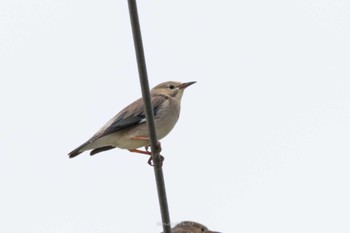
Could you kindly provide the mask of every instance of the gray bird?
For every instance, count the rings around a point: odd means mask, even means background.
[[[126,107],[103,126],[99,131],[83,144],[69,153],[69,157],[72,158],[85,151],[91,150],[90,155],[94,155],[100,152],[116,148],[127,149],[132,152],[142,153],[150,155],[151,153],[146,149],[149,145],[149,133],[144,110],[143,99],[141,98]],[[168,81],[155,86],[151,91],[151,101],[153,109],[157,138],[159,140],[163,138],[172,130],[179,118],[181,101],[185,88],[195,83],[196,82],[190,82],[182,83],[174,81]],[[145,147],[146,151],[137,149],[141,147]]]
[[[175,226],[175,227],[171,229],[171,233],[221,233],[209,230],[207,227],[199,223],[191,221],[183,221]]]

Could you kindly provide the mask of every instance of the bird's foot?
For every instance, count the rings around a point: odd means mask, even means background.
[[[148,164],[152,166],[156,165],[162,167],[164,159],[164,158],[160,153],[162,150],[161,144],[158,140],[156,146],[154,153],[154,155],[153,157],[151,151],[149,151],[150,146],[149,145],[145,146],[145,151],[136,149],[129,149],[130,152],[133,152],[143,154],[150,155],[150,157],[148,161]],[[142,137],[134,137],[130,139],[137,140],[148,140],[148,138]],[[153,158],[154,157],[154,160]]]
[[[161,144],[158,140],[157,143],[154,153],[154,155],[149,158],[148,163],[151,166],[158,165],[156,166],[162,167],[163,165],[164,158],[160,153],[162,150]],[[149,147],[149,146],[146,146],[145,148],[147,152]]]
[[[155,159],[152,158],[152,156],[149,158],[148,163],[150,166],[154,166],[156,164],[160,166],[161,168],[163,165],[164,157],[161,155],[159,154],[155,156]]]

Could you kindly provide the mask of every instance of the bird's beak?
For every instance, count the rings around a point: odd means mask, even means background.
[[[183,83],[178,86],[179,89],[184,89],[193,84],[197,82],[195,81],[191,82],[189,82]]]
[[[219,233],[221,232],[211,231],[207,231],[207,233]]]

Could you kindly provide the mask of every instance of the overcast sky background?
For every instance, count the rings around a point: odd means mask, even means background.
[[[350,168],[350,4],[349,0],[239,1],[150,1],[138,1],[149,76],[151,86],[170,80],[199,82],[187,89],[183,97],[181,117],[176,127],[162,142],[165,159],[164,169],[171,219],[174,224],[183,220],[195,220],[224,233],[269,233],[350,232]],[[147,163],[147,157],[116,149],[91,157],[86,153],[70,161],[66,154],[85,141],[118,111],[141,95],[128,12],[127,1],[37,0],[0,0],[0,100],[1,104],[0,141],[0,232],[13,233],[62,233],[161,232],[160,215],[153,170]]]

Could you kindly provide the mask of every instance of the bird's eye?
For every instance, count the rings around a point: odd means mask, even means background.
[[[175,86],[171,84],[170,86],[169,84],[169,89],[174,89],[175,87]]]
[[[205,232],[205,228],[201,228],[201,231],[204,232]]]

